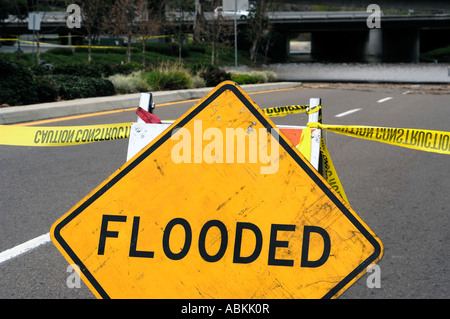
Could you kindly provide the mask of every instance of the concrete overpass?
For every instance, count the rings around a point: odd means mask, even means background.
[[[427,10],[431,9],[444,10],[450,10],[450,2],[447,0],[381,0],[324,0],[293,0],[289,2],[298,4],[307,5],[335,6],[343,7],[341,6],[360,8],[365,8],[369,5],[375,3],[382,8],[399,9],[408,9]]]
[[[289,40],[300,33],[311,33],[311,54],[313,59],[325,61],[374,62],[419,62],[419,52],[450,45],[450,11],[439,10],[437,14],[415,15],[381,15],[380,28],[368,28],[367,19],[371,13],[363,11],[303,12],[272,12],[268,14],[274,30],[277,35],[272,48],[269,52],[271,58],[280,61],[286,60],[289,54]],[[41,33],[54,33],[62,35],[75,34],[84,34],[84,29],[69,29],[66,24],[67,12],[47,12],[43,17]],[[22,20],[12,17],[6,21],[0,24],[0,33],[4,39],[10,34],[23,34],[30,33],[27,19]],[[238,25],[240,32],[240,48],[245,48],[246,43],[243,39],[246,32],[247,20],[239,20]],[[183,25],[187,32],[192,32],[193,16],[185,13]],[[68,44],[68,37],[61,37],[60,44]],[[213,19],[212,13],[205,13],[207,19]],[[399,3],[403,0],[394,0],[391,4]],[[233,23],[231,18],[224,23]]]
[[[276,12],[270,15],[274,30],[284,39],[278,40],[285,43],[281,47],[278,43],[276,55],[272,57],[282,60],[289,54],[289,39],[301,33],[311,33],[311,54],[314,59],[322,60],[390,62],[419,62],[419,52],[450,45],[450,14],[416,15],[381,15],[380,22],[380,28],[369,28],[367,22],[370,12]]]

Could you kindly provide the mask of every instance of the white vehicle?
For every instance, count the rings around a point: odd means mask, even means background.
[[[214,10],[214,16],[217,20],[217,18],[230,19],[234,19],[235,10],[223,10],[223,8],[221,5]],[[247,10],[238,10],[237,9],[236,14],[237,19],[247,19],[247,18],[249,15],[249,11]]]

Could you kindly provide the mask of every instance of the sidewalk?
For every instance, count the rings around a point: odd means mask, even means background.
[[[135,94],[119,95],[103,97],[90,98],[48,103],[0,108],[0,124],[11,124],[34,121],[67,116],[106,111],[130,108],[138,106],[140,98],[140,93]],[[153,92],[153,101],[157,104],[202,98],[206,95],[214,88],[209,86],[208,88],[167,91],[161,91]],[[299,82],[278,82],[276,83],[270,83],[251,85],[242,85],[241,88],[248,93],[298,87],[302,84]]]
[[[446,84],[450,83],[450,63],[416,63],[366,63],[320,63],[281,63],[268,65],[267,69],[276,73],[279,80],[285,81],[324,82],[384,83],[405,83],[428,84]]]

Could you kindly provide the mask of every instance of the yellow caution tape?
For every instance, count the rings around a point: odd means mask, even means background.
[[[0,125],[0,145],[31,146],[63,146],[83,144],[94,142],[119,139],[128,138],[130,133],[131,123],[119,123],[115,124],[92,125],[84,126],[73,126],[51,127],[24,127],[18,126]]]
[[[330,125],[318,123],[308,123],[308,127],[323,129],[335,133],[365,139],[418,150],[450,155],[450,132],[427,130],[404,128],[395,128],[370,126],[348,125]]]
[[[324,171],[326,172],[326,177],[327,181],[334,190],[343,198],[345,202],[349,203],[348,199],[338,176],[325,142],[323,136],[321,139],[320,150],[322,157]],[[311,127],[308,126],[302,130],[302,132],[299,143],[296,147],[309,162],[311,159],[311,136],[312,132]]]
[[[25,127],[6,125],[0,125],[0,145],[35,146],[58,146],[82,144],[100,141],[128,138],[130,131],[131,123],[118,123],[116,124],[109,124],[84,126],[42,127]],[[313,128],[317,128],[348,136],[381,142],[393,145],[442,154],[450,154],[450,132],[402,128],[397,128],[351,125],[332,125],[309,122],[306,127]],[[270,116],[282,116],[289,114],[305,112],[308,107],[307,105],[294,105],[263,109],[264,113]],[[304,130],[298,148],[307,158],[310,153],[310,146],[301,141],[308,141],[307,134],[311,134],[310,130]]]
[[[320,149],[322,156],[324,169],[326,173],[326,177],[327,181],[334,190],[349,204],[349,202],[343,187],[338,176],[335,168],[332,161],[324,139],[321,137],[321,145]]]
[[[308,107],[306,111],[307,114],[310,115],[314,113],[318,112],[322,109],[322,105],[318,105],[316,106],[311,109]]]
[[[291,105],[289,106],[283,106],[267,108],[263,109],[264,114],[265,114],[270,117],[275,117],[284,116],[289,114],[293,114],[304,113],[306,112],[309,106],[307,105]]]
[[[0,125],[0,145],[33,146],[62,146],[83,144],[100,141],[127,138],[129,137],[131,123],[122,123],[118,124],[108,124],[88,126],[84,126],[44,127],[25,127],[4,125]],[[288,114],[305,112],[308,106],[285,106],[268,109],[269,116],[282,116]]]

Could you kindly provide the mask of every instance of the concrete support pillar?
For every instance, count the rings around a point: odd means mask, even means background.
[[[383,49],[382,30],[380,29],[375,28],[369,30],[369,34],[365,50],[365,61],[368,62],[381,62],[382,60]]]
[[[410,62],[415,63],[419,62],[420,52],[420,32],[418,28],[399,28],[395,29],[385,28],[381,28],[383,35],[383,62]]]

